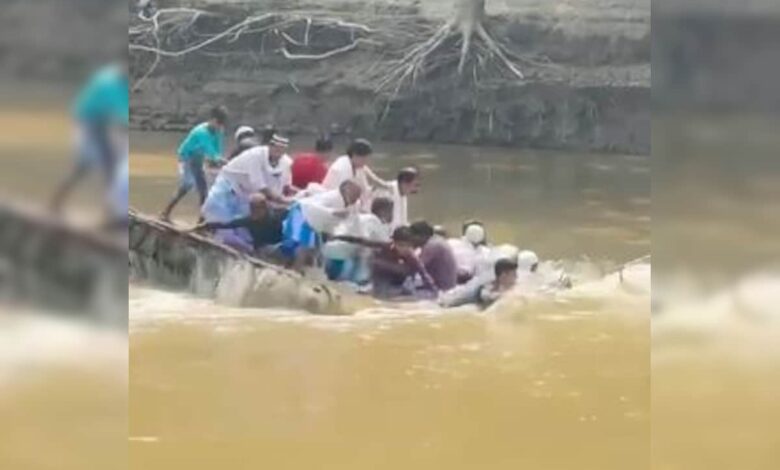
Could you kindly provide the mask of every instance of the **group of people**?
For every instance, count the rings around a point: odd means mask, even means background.
[[[225,107],[214,107],[208,121],[194,127],[179,146],[179,186],[160,216],[167,221],[179,201],[193,189],[197,189],[200,205],[200,221],[193,230],[212,232],[219,241],[237,250],[265,257],[281,257],[288,266],[301,272],[312,267],[323,267],[330,280],[354,284],[380,298],[431,298],[448,307],[474,302],[489,306],[517,283],[519,269],[529,273],[536,271],[538,260],[532,252],[519,253],[513,246],[489,247],[485,226],[478,221],[465,222],[461,237],[450,239],[438,228],[425,221],[409,222],[408,199],[420,190],[421,175],[417,168],[408,167],[400,170],[393,181],[387,181],[374,174],[369,165],[373,151],[371,143],[364,139],[353,140],[343,155],[331,160],[333,144],[328,135],[318,137],[314,151],[288,156],[289,140],[271,127],[259,133],[249,126],[241,126],[235,131],[233,149],[225,152],[225,133],[229,115]]]

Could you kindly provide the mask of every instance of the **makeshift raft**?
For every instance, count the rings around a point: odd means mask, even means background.
[[[175,289],[188,290],[197,295],[216,299],[219,303],[239,307],[272,308],[303,310],[316,314],[327,315],[349,315],[358,310],[362,301],[357,294],[346,294],[333,285],[326,282],[317,282],[273,263],[248,256],[207,237],[131,210],[129,229],[129,249],[131,278]]]
[[[53,216],[45,211],[31,207],[5,202],[0,205],[0,299],[8,305],[19,303],[89,319],[121,327],[127,327],[127,283],[128,273],[126,237],[103,234],[95,228],[77,224],[70,220]]]

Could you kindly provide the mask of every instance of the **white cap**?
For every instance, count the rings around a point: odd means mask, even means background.
[[[519,249],[513,245],[508,244],[504,244],[497,247],[492,251],[492,258],[496,261],[503,259],[515,260],[518,257]]]
[[[476,224],[472,224],[467,227],[464,232],[464,237],[467,241],[473,245],[478,245],[484,243],[486,239],[486,233],[484,228],[480,225]]]
[[[234,135],[234,139],[238,141],[242,136],[247,135],[253,136],[255,135],[255,131],[252,127],[248,126],[240,126],[236,131]]]
[[[532,267],[539,263],[539,259],[537,255],[533,251],[525,250],[520,252],[518,256],[518,269],[522,271],[531,271]]]
[[[270,145],[286,148],[289,146],[289,139],[283,137],[278,134],[274,134],[270,142]]]

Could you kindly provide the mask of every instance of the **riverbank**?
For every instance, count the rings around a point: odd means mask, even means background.
[[[211,103],[224,103],[230,108],[235,121],[258,126],[273,123],[292,135],[326,131],[392,141],[447,143],[648,154],[650,150],[650,58],[649,19],[637,3],[625,2],[621,19],[576,14],[579,6],[557,11],[489,1],[484,27],[514,55],[525,80],[495,72],[479,60],[467,63],[462,74],[457,73],[459,43],[455,37],[444,42],[413,84],[388,93],[379,93],[372,72],[397,50],[404,50],[434,34],[452,8],[451,2],[441,2],[438,9],[399,2],[377,2],[366,4],[328,2],[312,11],[297,2],[276,5],[269,1],[237,2],[216,6],[211,2],[195,1],[186,3],[218,16],[200,15],[176,37],[169,37],[160,48],[173,51],[215,35],[253,16],[274,13],[285,19],[283,34],[246,31],[179,57],[163,57],[153,69],[155,53],[133,50],[131,63],[135,84],[151,71],[131,97],[132,126],[144,130],[182,130],[201,119]],[[341,26],[317,26],[318,18],[337,18],[366,27],[349,30]],[[318,57],[357,41],[364,41],[353,49],[324,58]],[[299,59],[315,55],[318,59]]]

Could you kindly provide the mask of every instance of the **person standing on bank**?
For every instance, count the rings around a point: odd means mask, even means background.
[[[223,151],[224,131],[228,117],[228,113],[226,107],[220,106],[212,109],[209,120],[194,127],[183,141],[178,150],[179,160],[179,185],[176,192],[160,216],[164,220],[168,221],[174,208],[189,192],[193,187],[197,190],[199,198],[199,207],[203,206],[207,196],[208,187],[203,163],[216,167],[223,165],[222,155]]]

